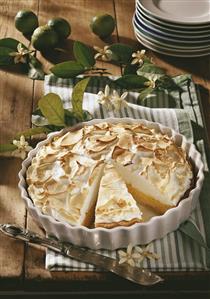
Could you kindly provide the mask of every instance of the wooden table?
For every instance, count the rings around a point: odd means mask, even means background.
[[[190,293],[208,295],[210,278],[209,273],[162,273],[166,280],[162,285],[148,288],[137,286],[110,274],[86,272],[58,272],[54,273],[46,271],[44,267],[45,251],[33,247],[29,247],[23,243],[0,235],[0,296],[4,292],[26,292],[34,294],[39,291],[43,294],[53,291],[56,295],[58,291],[63,294],[72,293],[72,298],[88,291],[93,299],[97,294],[104,298],[101,294],[120,294],[126,297],[130,294],[134,296],[141,294],[145,299],[158,294],[165,298],[169,294],[173,298],[179,294],[189,295]],[[131,21],[134,10],[134,0],[10,0],[0,0],[0,38],[7,37],[13,37],[27,44],[27,40],[14,28],[14,17],[18,11],[25,8],[30,9],[38,15],[40,24],[44,24],[52,17],[58,16],[63,17],[70,21],[72,28],[72,33],[66,47],[71,51],[73,40],[80,40],[89,45],[103,46],[104,42],[91,33],[89,26],[90,18],[100,11],[108,13],[115,17],[117,25],[112,38],[112,42],[121,42],[133,45],[137,43],[134,36]],[[1,70],[0,87],[0,143],[6,142],[15,135],[15,133],[30,127],[31,112],[36,106],[37,101],[43,93],[43,81],[32,81],[25,76],[18,74],[11,70]],[[0,223],[14,223],[43,234],[43,232],[28,214],[22,201],[17,187],[18,179],[17,175],[22,161],[12,158],[1,158],[0,163]],[[148,55],[154,58],[155,62],[167,70],[168,74],[173,75],[184,73],[191,73],[196,83],[201,84],[202,100],[201,104],[208,134],[210,138],[210,96],[210,58],[175,58],[157,54],[148,50]],[[46,71],[55,62],[61,61],[62,56],[50,57],[51,62],[39,55],[39,59],[45,63]],[[120,74],[120,68],[110,65],[110,71],[115,75]]]

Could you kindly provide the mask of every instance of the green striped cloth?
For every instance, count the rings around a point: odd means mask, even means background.
[[[205,164],[206,171],[208,171],[207,160],[205,154],[205,145],[203,139],[203,124],[200,111],[198,97],[199,95],[194,84],[190,79],[183,88],[183,92],[159,92],[148,97],[142,104],[142,106],[136,105],[136,102],[138,94],[134,92],[129,92],[127,99],[129,106],[119,111],[108,111],[97,102],[97,94],[100,90],[104,90],[106,84],[109,84],[111,88],[115,88],[113,84],[108,78],[95,77],[89,85],[84,96],[83,108],[91,113],[94,118],[119,117],[129,117],[137,119],[145,119],[162,123],[185,135],[190,142],[194,142],[202,153]],[[181,231],[182,230],[178,230],[169,234],[160,240],[152,241],[150,250],[155,252],[161,257],[157,260],[151,260],[145,259],[142,267],[151,269],[153,271],[199,271],[208,270],[210,265],[210,258],[209,251],[207,251],[196,242]],[[206,178],[200,201],[191,216],[191,220],[200,232],[205,242],[210,245],[210,225],[208,225],[210,217],[210,211],[206,208],[210,201],[208,197],[208,182]],[[46,269],[53,271],[103,271],[91,265],[79,262],[73,259],[67,258],[48,250],[46,251]],[[45,76],[45,93],[53,92],[59,94],[62,99],[65,108],[71,108],[71,100],[72,86],[82,78],[70,79],[61,79],[51,75]],[[98,250],[98,253],[109,256],[113,258],[117,258],[117,251]],[[116,89],[120,94],[126,90]]]

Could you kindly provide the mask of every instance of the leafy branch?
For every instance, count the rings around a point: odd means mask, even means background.
[[[73,89],[71,101],[72,105],[72,109],[64,109],[63,104],[61,98],[57,94],[53,93],[49,93],[41,98],[38,102],[38,107],[32,115],[32,122],[34,127],[22,132],[17,133],[16,135],[10,143],[0,145],[0,152],[3,153],[8,152],[12,152],[18,148],[14,143],[14,140],[21,138],[22,135],[25,138],[30,138],[30,137],[44,133],[46,134],[50,132],[56,131],[79,122],[92,119],[92,117],[89,112],[83,110],[83,98],[85,90],[89,82],[90,78],[85,78],[77,83]]]
[[[0,39],[0,67],[5,66],[14,66],[15,64],[20,65],[22,65],[21,64],[25,66],[25,71],[28,75],[29,78],[39,80],[43,80],[45,75],[42,66],[41,62],[34,56],[36,51],[35,50],[31,50],[23,44],[18,41],[18,40],[11,38],[2,38],[4,39]]]

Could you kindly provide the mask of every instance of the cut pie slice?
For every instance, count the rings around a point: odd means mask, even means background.
[[[142,213],[137,205],[136,201],[129,192],[124,181],[113,165],[106,165],[104,169],[103,175],[101,179],[96,207],[95,212],[95,227],[112,228],[118,226],[129,226],[137,222],[142,222]]]
[[[155,157],[152,159],[142,155],[138,156],[138,155],[133,158],[133,163],[125,165],[115,162],[114,165],[126,183],[129,191],[136,200],[141,204],[148,206],[153,209],[156,213],[161,214],[165,213],[167,210],[176,206],[186,193],[186,190],[190,190],[192,183],[192,173],[190,170],[190,166],[187,162],[181,151],[171,145],[165,149],[156,149],[154,152]]]

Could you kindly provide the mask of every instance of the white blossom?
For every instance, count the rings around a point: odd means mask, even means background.
[[[145,247],[136,246],[135,248],[135,251],[139,253],[141,257],[140,256],[139,262],[141,262],[146,258],[151,259],[149,260],[155,259],[155,260],[159,259],[159,256],[155,253],[150,250],[151,246],[151,244],[149,244]]]
[[[109,110],[113,110],[114,109],[119,110],[122,108],[127,106],[128,104],[125,99],[126,98],[128,93],[126,92],[125,92],[120,96],[116,90],[115,89],[111,95],[110,93],[110,89],[108,85],[106,85],[104,92],[100,91],[98,94],[98,103],[104,106]]]
[[[13,144],[18,148],[16,149],[11,153],[13,155],[11,156],[20,157],[21,159],[25,159],[26,156],[28,151],[32,150],[32,148],[25,139],[26,138],[22,135],[20,138],[20,140],[13,140]]]
[[[144,50],[140,50],[142,51],[137,50],[139,51],[133,53],[132,56],[134,58],[131,63],[132,64],[139,64],[140,66],[144,63],[144,59],[143,61],[146,51]]]
[[[150,250],[151,244],[150,244],[143,248],[138,246],[133,247],[132,244],[129,244],[126,251],[120,250],[118,251],[119,257],[119,264],[125,263],[125,262],[134,267],[135,266],[140,263],[146,258],[151,259],[149,260],[155,259],[159,259],[159,256],[155,253],[151,251]]]
[[[111,102],[110,87],[107,85],[106,84],[104,92],[100,91],[99,91],[97,95],[98,95],[98,100],[99,104],[100,104],[106,107],[108,110],[112,108]]]
[[[24,48],[22,44],[20,42],[17,47],[17,52],[13,52],[9,53],[9,57],[10,56],[14,57],[14,62],[15,64],[20,63],[26,63],[27,61],[26,55],[30,54],[33,51],[30,51]]]
[[[156,82],[160,77],[160,75],[156,74],[151,74],[147,76],[148,80],[148,81],[143,84],[147,87],[152,87],[154,89],[156,86]]]
[[[147,87],[152,87],[154,89],[156,86],[155,80],[150,80],[146,82],[143,84]]]
[[[139,253],[134,251],[133,248],[132,244],[129,244],[126,251],[120,250],[118,251],[119,257],[119,264],[125,263],[125,262],[129,264],[129,265],[134,267],[136,262],[135,263],[135,259],[138,259],[142,256]]]
[[[104,61],[111,61],[112,59],[112,52],[109,48],[109,46],[105,46],[104,48],[100,48],[96,46],[93,47],[98,53],[95,54],[94,58],[96,59],[100,59]]]
[[[129,92],[125,92],[120,96],[116,90],[114,90],[111,98],[111,101],[115,109],[119,110],[124,107],[127,107],[128,105],[128,104],[125,99],[127,97],[128,93]]]

